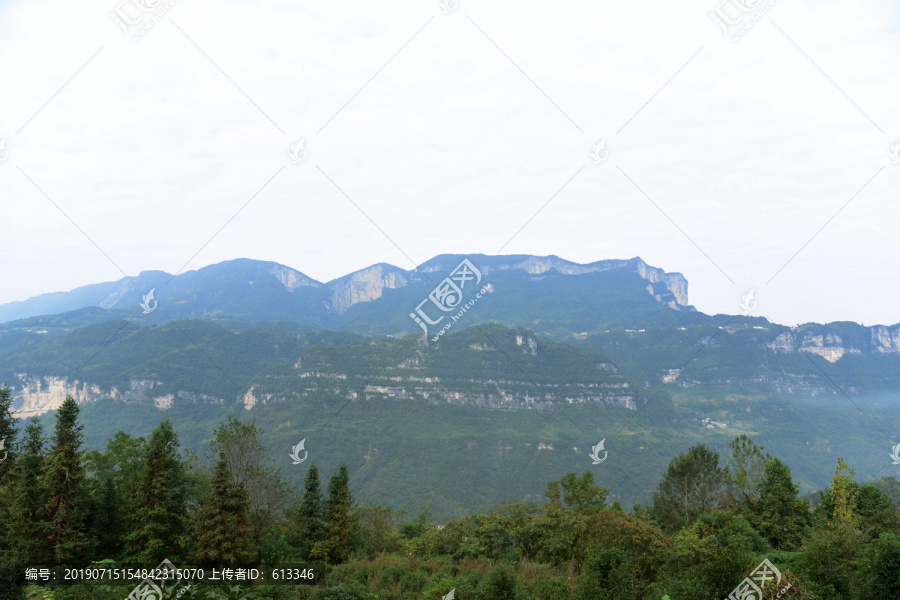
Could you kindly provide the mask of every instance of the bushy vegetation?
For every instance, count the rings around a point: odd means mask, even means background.
[[[457,600],[702,600],[727,597],[765,558],[780,571],[781,581],[768,580],[763,597],[815,600],[887,600],[900,594],[900,517],[896,478],[860,486],[844,459],[839,459],[830,487],[821,491],[814,505],[799,496],[789,466],[745,436],[736,437],[725,456],[701,443],[673,458],[650,503],[625,510],[588,473],[567,473],[546,485],[546,502],[537,506],[515,504],[437,525],[426,510],[411,520],[391,507],[356,503],[346,465],[331,474],[326,486],[315,462],[309,462],[302,491],[284,484],[260,440],[259,426],[231,418],[219,424],[205,457],[184,451],[170,422],[164,418],[145,439],[118,432],[101,452],[84,450],[77,404],[69,397],[60,408],[49,440],[37,418],[20,429],[10,414],[11,394],[0,389],[0,430],[7,436],[9,455],[0,468],[0,598],[23,598],[27,590],[14,579],[26,567],[106,561],[110,564],[158,563],[167,558],[177,564],[227,566],[314,562],[320,578],[311,586],[192,588],[184,598],[256,598],[325,600],[439,600],[452,592]],[[130,590],[110,585],[28,586],[30,598],[124,598]]]

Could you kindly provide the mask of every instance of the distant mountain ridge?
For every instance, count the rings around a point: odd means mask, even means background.
[[[226,414],[258,419],[267,432],[266,442],[288,469],[288,450],[300,440],[328,471],[346,461],[362,498],[391,503],[413,513],[431,505],[443,519],[509,501],[543,498],[543,485],[563,472],[597,468],[598,480],[623,502],[644,501],[670,459],[695,442],[726,444],[743,432],[792,460],[806,491],[829,484],[818,476],[839,456],[850,457],[870,477],[887,465],[888,449],[897,443],[886,434],[900,427],[900,325],[870,327],[850,322],[785,327],[756,316],[703,314],[689,305],[685,277],[647,265],[640,258],[579,264],[554,257],[441,255],[409,271],[382,262],[324,284],[281,264],[240,258],[176,276],[153,270],[135,277],[0,306],[0,318],[46,310],[51,312],[0,323],[0,381],[12,385],[15,415],[22,418],[50,413],[70,394],[82,406],[87,438],[97,446],[120,429],[142,436],[164,416],[170,417],[187,447],[200,452]],[[456,321],[451,311],[425,335],[411,316],[423,302],[431,318],[441,316],[440,302],[470,308]],[[466,273],[470,284],[448,296],[464,258],[478,271]],[[611,462],[592,464],[589,449],[605,439]],[[146,314],[138,304],[152,288],[155,301]],[[872,433],[872,423],[884,423],[884,438]],[[446,336],[433,334],[449,324]],[[299,484],[300,471],[289,471]]]
[[[154,298],[171,318],[209,318],[230,317],[253,320],[276,321],[283,320],[320,326],[341,327],[354,319],[344,316],[355,307],[376,301],[395,290],[417,289],[408,302],[418,303],[414,298],[440,282],[440,273],[448,273],[467,257],[484,276],[501,275],[501,279],[538,280],[550,276],[581,276],[606,273],[633,274],[641,279],[648,294],[662,306],[678,310],[694,310],[688,304],[688,281],[679,273],[670,273],[647,264],[639,258],[624,260],[604,260],[586,264],[575,263],[555,256],[540,257],[525,255],[492,256],[478,255],[439,255],[410,271],[385,263],[376,264],[325,283],[317,281],[297,270],[274,262],[245,259],[230,260],[174,276],[161,271],[145,271],[135,277],[80,287],[68,292],[57,292],[0,305],[0,323],[94,307],[115,311],[113,319],[132,314],[143,319],[139,304],[144,294],[154,289]],[[402,323],[397,331],[414,331],[414,322]],[[388,333],[387,329],[372,333]]]

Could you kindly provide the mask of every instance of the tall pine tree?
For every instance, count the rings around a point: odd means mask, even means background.
[[[11,389],[4,383],[0,389],[0,441],[3,441],[0,445],[0,468],[0,487],[9,481],[8,475],[12,469],[15,462],[15,455],[17,431],[16,419],[13,417],[11,409],[13,400]]]
[[[49,564],[52,560],[49,544],[49,526],[46,513],[47,499],[47,490],[42,478],[42,470],[44,462],[44,445],[43,428],[38,418],[33,418],[25,429],[22,447],[17,459],[12,490],[11,519],[10,531],[14,538],[15,556],[17,563],[23,565],[34,565]]]
[[[177,434],[167,417],[152,431],[143,453],[143,464],[134,491],[134,499],[128,511],[130,531],[126,538],[126,551],[130,560],[140,563],[157,563],[166,558],[174,562],[184,559],[187,544],[186,467],[178,452],[180,446]]]
[[[82,427],[78,422],[79,408],[72,397],[68,396],[57,411],[55,429],[49,454],[43,464],[43,478],[49,498],[47,516],[49,523],[49,544],[53,552],[53,558],[58,564],[78,558],[85,552],[87,545],[84,522],[86,497],[84,485],[85,474],[82,445],[83,441]]]
[[[304,480],[304,489],[297,512],[297,544],[304,559],[322,559],[327,558],[327,548],[322,547],[326,537],[323,501],[318,469],[315,463],[311,463]]]
[[[90,477],[92,501],[89,510],[89,530],[96,547],[91,556],[101,559],[116,558],[122,553],[125,524],[125,519],[130,501],[136,496],[137,485],[142,468],[142,453],[144,446],[144,438],[134,438],[120,430],[114,437],[108,440],[105,452],[94,450],[86,455],[86,467]]]
[[[354,527],[353,499],[349,486],[349,474],[346,465],[342,464],[338,472],[332,475],[329,485],[329,496],[327,506],[327,535],[329,554],[329,561],[333,564],[340,564],[348,558],[351,550]]]
[[[213,472],[211,493],[206,499],[196,522],[197,540],[196,558],[200,563],[220,566],[235,566],[251,558],[253,544],[248,520],[249,514],[249,502],[246,489],[242,483],[234,483],[226,454],[221,452]]]
[[[10,549],[15,541],[10,528],[11,518],[10,510],[12,505],[13,469],[15,462],[14,446],[17,432],[15,419],[12,415],[11,408],[13,399],[10,388],[5,383],[0,389],[0,462],[0,505],[0,560],[10,560]]]

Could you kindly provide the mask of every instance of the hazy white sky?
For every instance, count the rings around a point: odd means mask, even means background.
[[[407,268],[442,252],[552,254],[577,262],[636,257],[689,278],[691,302],[704,312],[739,312],[740,295],[756,287],[760,313],[782,323],[855,319],[867,324],[900,322],[900,168],[888,155],[900,138],[900,6],[895,2],[777,1],[738,42],[730,41],[710,18],[718,0],[666,2],[460,2],[447,13],[435,2],[254,2],[178,0],[138,42],[130,41],[108,15],[119,7],[129,17],[140,14],[133,1],[7,0],[0,5],[0,134],[9,153],[0,164],[0,303],[157,269],[175,272],[238,257],[275,260],[324,281],[381,261]],[[594,165],[590,148],[604,138],[610,155]],[[307,157],[294,165],[288,151],[303,137]],[[730,18],[743,14],[731,0],[721,8]]]

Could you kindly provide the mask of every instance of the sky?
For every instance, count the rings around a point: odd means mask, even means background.
[[[691,303],[705,313],[739,313],[742,296],[754,289],[758,314],[784,324],[854,320],[868,325],[900,323],[900,145],[900,110],[900,4],[886,0],[858,2],[775,0],[692,0],[619,3],[573,0],[564,3],[451,0],[400,2],[142,0],[105,1],[3,0],[0,11],[0,303],[156,270],[178,273],[238,257],[277,261],[324,282],[381,261],[409,269],[440,253],[554,255],[576,262],[635,257],[689,279]],[[710,14],[735,24],[720,27]]]

